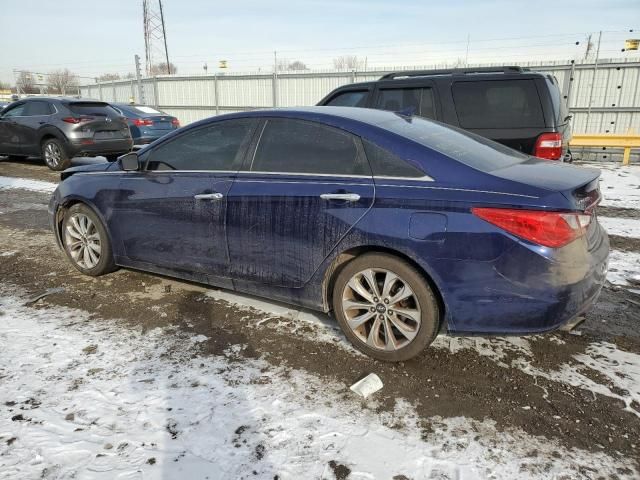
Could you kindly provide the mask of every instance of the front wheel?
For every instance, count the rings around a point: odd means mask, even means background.
[[[67,153],[62,142],[54,138],[50,138],[42,143],[41,148],[42,152],[42,156],[46,164],[51,170],[60,171],[69,167],[71,163],[71,159]]]
[[[107,232],[96,214],[90,208],[83,204],[75,204],[65,212],[62,229],[62,236],[65,251],[75,268],[86,275],[97,276],[108,273],[116,269]]]
[[[348,263],[340,273],[335,283],[333,293],[333,310],[344,333],[358,350],[376,359],[386,361],[402,361],[407,360],[421,353],[437,336],[439,321],[439,312],[438,303],[433,292],[421,274],[410,264],[394,256],[380,253],[373,253],[363,255]]]

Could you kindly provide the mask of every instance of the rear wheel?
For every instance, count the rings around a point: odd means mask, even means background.
[[[76,269],[85,274],[92,276],[99,276],[110,272],[116,269],[108,236],[98,216],[88,207],[82,204],[75,204],[65,212],[62,231],[62,237],[65,251]]]
[[[69,167],[71,163],[71,159],[68,154],[67,154],[63,144],[57,139],[51,138],[44,141],[41,146],[42,156],[47,166],[54,171],[60,171]]]
[[[395,256],[379,253],[373,253],[360,256],[345,266],[338,276],[333,289],[333,309],[340,325],[345,334],[357,349],[374,358],[385,361],[402,361],[407,360],[421,353],[437,336],[439,320],[439,312],[438,303],[430,287],[423,277],[413,266]]]

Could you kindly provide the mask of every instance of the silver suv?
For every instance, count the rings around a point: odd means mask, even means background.
[[[71,98],[55,98],[35,97],[17,101],[6,107],[0,115],[0,155],[7,155],[11,158],[25,158],[29,156],[41,156],[51,170],[63,170],[70,166],[71,158],[78,156],[104,156],[110,161],[114,161],[118,156],[131,150],[133,143],[126,119],[108,104],[104,102]]]

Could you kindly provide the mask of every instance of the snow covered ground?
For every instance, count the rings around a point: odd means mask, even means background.
[[[528,436],[518,429],[498,432],[491,421],[478,422],[462,418],[434,418],[430,442],[423,441],[412,407],[400,401],[393,413],[376,414],[375,401],[362,402],[340,385],[297,371],[273,367],[260,360],[238,362],[233,360],[243,345],[230,346],[225,357],[201,359],[197,355],[200,343],[207,338],[185,336],[174,330],[157,329],[143,335],[140,331],[124,328],[116,322],[95,322],[87,312],[58,307],[38,309],[24,306],[25,296],[4,286],[1,303],[0,342],[5,346],[0,351],[1,402],[4,414],[0,419],[0,478],[164,479],[185,478],[233,479],[240,478],[336,478],[341,468],[350,470],[349,479],[399,478],[468,479],[497,478],[578,478],[578,464],[604,475],[615,475],[618,461],[606,455],[565,448],[550,440]],[[605,364],[612,379],[619,369],[632,385],[638,386],[640,371],[627,369],[626,361],[639,362],[621,356]],[[593,362],[600,353],[596,346],[595,357],[587,355],[586,362]]]
[[[601,169],[601,177],[600,186],[603,197],[602,205],[627,208],[640,208],[640,166],[636,165],[622,166],[618,163],[603,163],[593,164],[585,164],[585,166],[597,168]]]
[[[39,192],[52,193],[58,185],[54,183],[30,179],[0,176],[0,190],[7,189],[21,189]]]

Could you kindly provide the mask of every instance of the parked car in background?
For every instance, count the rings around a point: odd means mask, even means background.
[[[350,84],[336,89],[320,101],[318,105],[364,107],[394,111],[413,111],[416,115],[440,121],[478,134],[530,155],[552,160],[571,160],[568,145],[571,136],[570,119],[556,79],[551,75],[531,71],[515,66],[503,67],[491,67],[397,72],[388,74],[376,81]]]
[[[153,107],[144,105],[116,103],[111,105],[122,114],[126,118],[134,141],[134,145],[144,145],[150,143],[180,127],[179,120],[175,117],[167,114]]]
[[[189,125],[140,150],[121,157],[118,162],[72,168],[66,171],[48,206],[56,239],[80,273],[102,275],[121,265],[267,297],[323,311],[333,311],[348,338],[362,351],[380,360],[401,361],[417,355],[443,330],[453,333],[520,334],[553,330],[583,314],[597,297],[605,280],[609,242],[594,213],[601,194],[598,187],[599,171],[533,158],[471,133],[425,119],[369,109],[326,107],[254,111],[218,116]]]
[[[115,110],[105,102],[72,98],[57,98],[35,97],[14,102],[4,109],[0,115],[0,155],[7,155],[14,159],[25,158],[29,156],[41,156],[48,167],[54,170],[63,170],[70,166],[73,156],[105,156],[110,161],[115,161],[118,156],[131,150],[133,144],[126,120]]]

